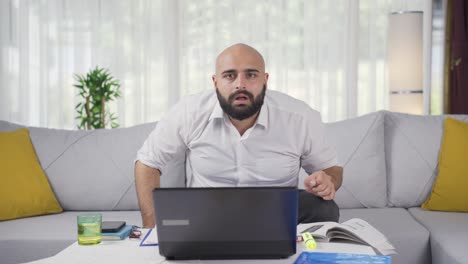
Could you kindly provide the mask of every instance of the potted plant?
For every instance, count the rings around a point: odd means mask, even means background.
[[[118,127],[117,118],[115,115],[108,110],[107,103],[120,97],[120,83],[110,75],[109,70],[97,67],[94,69],[89,71],[86,76],[75,74],[74,77],[77,82],[78,83],[73,85],[78,89],[79,94],[83,101],[77,104],[75,108],[78,114],[75,118],[79,120],[78,129],[88,129],[105,128],[109,123],[112,128]]]

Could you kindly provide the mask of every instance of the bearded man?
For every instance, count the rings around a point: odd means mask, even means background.
[[[153,203],[152,190],[160,186],[160,176],[164,177],[166,164],[175,159],[187,159],[191,167],[192,174],[187,183],[187,187],[237,187],[260,186],[297,186],[301,166],[309,175],[304,181],[305,191],[300,191],[298,219],[300,223],[323,221],[339,221],[339,209],[333,200],[336,192],[341,185],[343,170],[338,164],[335,150],[328,144],[320,114],[301,101],[284,94],[267,89],[268,78],[263,57],[256,49],[244,44],[236,44],[227,48],[219,54],[216,60],[216,71],[212,78],[215,89],[186,97],[176,104],[158,124],[137,154],[135,165],[135,180],[143,227],[152,228],[155,224],[155,215]]]

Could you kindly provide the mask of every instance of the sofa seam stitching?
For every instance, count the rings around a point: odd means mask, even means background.
[[[358,150],[364,141],[368,136],[370,132],[371,128],[373,128],[378,119],[379,115],[377,114],[372,122],[367,129],[367,130],[359,143],[356,147],[355,149],[348,159],[344,164],[344,168],[352,159],[352,158]],[[360,204],[366,208],[370,208],[369,206],[362,201],[356,197],[354,193],[344,186],[343,186]]]
[[[48,164],[46,168],[44,168],[44,171],[48,169],[60,158],[73,146],[79,141],[80,141],[85,138],[96,133],[96,131],[93,131],[89,133],[82,136],[76,140],[67,147],[49,164]]]
[[[424,190],[429,183],[434,177],[435,173],[435,169],[438,165],[438,160],[435,167],[435,168],[432,168],[428,162],[421,154],[418,148],[413,144],[412,143],[410,139],[403,129],[402,130],[400,126],[397,126],[396,129],[404,136],[408,143],[408,145],[412,147],[421,159],[432,172],[432,173],[431,177],[428,178],[424,184],[424,188],[420,189],[419,193],[416,197],[416,200],[413,200],[413,203],[416,203],[420,198],[421,197]],[[407,119],[407,117],[404,118]]]

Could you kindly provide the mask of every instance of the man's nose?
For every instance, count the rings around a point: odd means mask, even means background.
[[[243,74],[239,74],[237,77],[235,85],[236,85],[236,89],[246,89],[246,79],[244,75]]]

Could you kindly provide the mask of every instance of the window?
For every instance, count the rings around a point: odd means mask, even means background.
[[[387,108],[386,52],[387,20],[389,12],[402,9],[422,10],[429,1],[345,0],[262,0],[253,2],[246,0],[177,0],[99,0],[73,1],[69,0],[33,1],[3,0],[0,4],[1,29],[0,34],[0,78],[2,85],[0,92],[0,119],[27,125],[70,129],[76,127],[74,107],[79,100],[73,87],[73,73],[83,74],[97,65],[108,68],[115,77],[121,81],[123,97],[110,106],[118,115],[120,125],[124,127],[161,119],[166,111],[182,96],[213,88],[211,79],[217,54],[232,43],[244,42],[258,49],[265,57],[267,70],[270,74],[269,89],[281,91],[302,100],[321,112],[324,121],[336,121]]]

